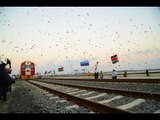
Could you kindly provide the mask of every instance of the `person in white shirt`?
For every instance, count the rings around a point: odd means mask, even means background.
[[[117,79],[117,74],[116,70],[113,69],[112,76],[113,79]]]

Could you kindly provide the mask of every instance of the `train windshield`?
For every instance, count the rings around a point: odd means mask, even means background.
[[[33,68],[33,65],[25,65],[25,68]]]
[[[33,68],[33,65],[22,65],[22,68]]]

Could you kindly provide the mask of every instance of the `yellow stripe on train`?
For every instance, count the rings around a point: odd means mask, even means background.
[[[24,80],[31,80],[35,79],[35,75],[21,75],[21,79]]]

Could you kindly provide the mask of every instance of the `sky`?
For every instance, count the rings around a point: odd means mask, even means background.
[[[160,69],[160,8],[158,7],[75,7],[69,7],[0,7],[0,55],[3,62],[8,57],[12,63],[12,74],[18,74],[20,70],[20,64],[26,60],[30,60],[36,64],[36,72],[42,72],[55,70],[57,74],[67,74],[74,73],[75,70],[88,69],[86,70],[92,72],[97,61],[99,62],[98,67],[98,71],[112,71],[112,69],[121,70],[132,70],[155,69]],[[111,56],[117,54],[119,62],[112,65]],[[84,60],[89,60],[89,66],[80,66],[80,62]],[[64,72],[58,72],[58,67],[64,67]]]

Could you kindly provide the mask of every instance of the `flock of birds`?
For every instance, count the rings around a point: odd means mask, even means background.
[[[66,19],[66,23],[70,25],[69,29],[62,32],[53,32],[46,29],[46,30],[39,28],[34,32],[38,35],[50,39],[42,42],[35,39],[31,37],[31,39],[26,41],[23,40],[24,32],[18,31],[17,32],[16,36],[20,39],[18,43],[14,41],[8,39],[7,35],[3,34],[3,32],[12,30],[12,27],[17,27],[14,25],[12,23],[5,11],[7,9],[4,7],[0,9],[0,25],[7,29],[0,31],[3,31],[0,37],[0,41],[2,46],[6,45],[12,52],[16,52],[19,55],[24,56],[31,53],[35,52],[37,49],[41,51],[35,55],[37,56],[30,56],[32,60],[36,58],[45,59],[47,53],[51,53],[47,51],[53,51],[54,59],[56,61],[63,59],[71,62],[75,58],[80,60],[87,59],[92,62],[93,67],[97,60],[101,64],[105,64],[111,67],[112,63],[110,58],[112,54],[117,54],[120,62],[115,66],[118,70],[118,67],[122,67],[122,64],[126,64],[129,68],[133,69],[132,61],[128,60],[130,56],[136,56],[143,57],[144,61],[144,65],[148,64],[147,60],[149,60],[152,53],[159,59],[160,47],[156,47],[157,39],[159,39],[159,35],[154,35],[153,38],[148,37],[145,41],[155,42],[155,45],[149,47],[143,41],[143,45],[140,41],[130,39],[122,41],[123,38],[121,34],[121,31],[110,29],[107,22],[104,26],[96,29],[94,23],[89,23],[84,21],[79,25],[75,28],[70,21]],[[154,27],[153,30],[151,25],[147,25],[142,23],[137,25],[132,23],[132,18],[128,18],[132,29],[128,31],[126,31],[126,35],[130,36],[131,39],[133,37],[135,32],[143,36],[148,36],[154,32]],[[31,8],[36,11],[39,9],[41,10],[41,17],[40,22],[47,24],[55,24],[58,22],[51,17],[53,16],[45,15],[44,9],[40,8]],[[92,36],[88,37],[88,36],[80,38],[78,34],[83,31],[89,31],[87,32],[97,35],[100,39],[94,38]],[[28,18],[33,11],[27,10],[27,8],[25,13]],[[85,13],[85,17],[89,17],[93,14],[89,13]],[[1,52],[1,57],[10,57]],[[60,54],[55,54],[54,52],[55,48]],[[14,14],[18,14],[19,11],[17,9]],[[77,14],[76,18],[77,17],[81,17],[81,14]],[[45,50],[40,49],[43,46],[45,46]],[[22,56],[21,61],[22,61],[26,58]],[[135,66],[141,67],[141,63]],[[120,27],[123,26],[118,20]],[[111,40],[104,40],[109,37]],[[156,25],[160,28],[160,23]],[[99,31],[104,31],[101,35]],[[124,54],[119,51],[123,51],[125,49]],[[61,15],[55,15],[55,18]],[[74,10],[69,11],[74,13]],[[26,25],[26,23],[23,24]]]

